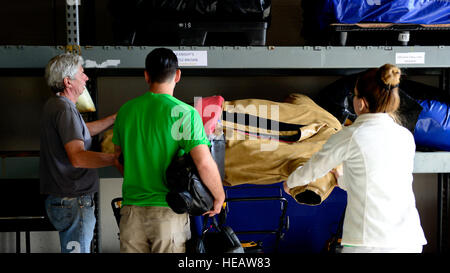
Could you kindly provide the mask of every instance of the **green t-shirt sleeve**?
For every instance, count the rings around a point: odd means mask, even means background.
[[[191,149],[199,145],[204,144],[210,146],[212,146],[207,138],[201,118],[198,112],[193,108],[191,108],[190,111],[185,112],[182,118],[182,131],[183,129],[182,137],[180,141],[180,145],[183,150],[187,153],[189,153]]]

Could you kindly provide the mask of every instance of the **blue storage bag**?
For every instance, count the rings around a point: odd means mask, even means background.
[[[345,23],[352,24],[362,22],[378,22],[410,24],[450,24],[450,1],[436,0],[327,0],[323,5],[322,13],[330,13],[334,15],[336,21],[327,23]]]
[[[442,102],[435,100],[419,100],[419,102],[423,108],[422,112],[420,114],[414,130],[414,136],[417,147],[419,146],[430,148],[437,150],[450,151],[450,129],[449,120],[450,116],[448,103]]]

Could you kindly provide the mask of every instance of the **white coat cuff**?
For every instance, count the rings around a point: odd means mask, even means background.
[[[292,173],[291,174],[286,181],[288,187],[291,188],[299,186],[302,186],[308,184],[308,181],[305,181],[307,182],[301,180],[299,175],[298,173],[302,167],[303,166],[300,166]]]

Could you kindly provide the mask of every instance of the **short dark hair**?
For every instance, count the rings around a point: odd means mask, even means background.
[[[177,57],[173,51],[169,49],[165,48],[156,48],[149,53],[146,58],[145,64],[145,68],[150,78],[150,82],[157,82],[161,83],[166,82],[172,78],[175,74],[178,68],[178,61]]]

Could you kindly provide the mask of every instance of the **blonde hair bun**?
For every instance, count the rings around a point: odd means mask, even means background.
[[[390,64],[386,64],[379,68],[380,72],[380,76],[381,80],[385,85],[394,86],[398,85],[400,82],[401,70],[397,66]]]

